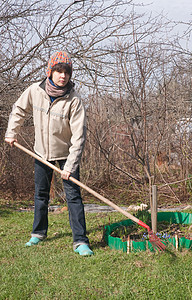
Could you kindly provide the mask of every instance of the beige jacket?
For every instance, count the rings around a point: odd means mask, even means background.
[[[34,151],[43,158],[49,161],[64,159],[67,159],[64,169],[67,171],[72,172],[76,169],[80,162],[81,157],[85,141],[86,129],[86,121],[85,110],[81,100],[73,88],[68,95],[57,98],[52,104],[49,97],[43,88],[44,81],[32,84],[29,88],[28,87],[15,103],[9,118],[8,126],[5,137],[9,137],[16,138],[27,114],[33,111],[33,118],[35,133],[35,138]]]

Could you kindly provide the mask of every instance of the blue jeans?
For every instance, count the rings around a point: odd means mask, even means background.
[[[50,189],[53,172],[53,170],[49,167],[37,160],[35,160],[35,204],[34,219],[32,235],[40,238],[41,240],[47,236],[48,224],[48,206]],[[63,180],[63,183],[67,201],[69,214],[69,220],[72,231],[73,236],[73,240],[74,250],[78,245],[85,244],[89,244],[88,236],[87,238],[86,233],[86,226],[84,210],[84,205],[83,205],[80,191],[80,187],[75,184],[69,180]],[[79,167],[71,176],[79,180]],[[63,169],[66,160],[60,160],[59,163],[61,169]],[[56,163],[51,161],[54,165]]]

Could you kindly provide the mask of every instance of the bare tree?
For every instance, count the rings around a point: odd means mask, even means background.
[[[0,40],[2,46],[0,50],[0,79],[1,85],[0,114],[1,142],[3,138],[12,104],[25,88],[34,81],[38,81],[44,76],[48,58],[55,50],[64,49],[70,53],[74,62],[74,78],[81,93],[88,112],[88,129],[87,142],[83,158],[83,166],[82,175],[86,182],[102,188],[103,184],[118,182],[133,192],[136,198],[141,197],[148,199],[150,184],[167,182],[170,175],[160,174],[157,165],[160,153],[166,153],[170,163],[171,151],[175,145],[174,131],[178,120],[187,115],[190,119],[190,100],[184,104],[183,100],[191,98],[190,71],[186,69],[189,64],[189,53],[185,53],[179,45],[179,40],[174,38],[167,40],[166,31],[171,22],[165,23],[160,15],[154,18],[137,14],[132,0],[110,1],[67,1],[63,3],[55,1],[25,1],[3,0],[0,15]],[[13,195],[26,190],[26,181],[22,179],[20,183],[16,182],[18,178],[22,178],[27,175],[30,183],[29,191],[33,189],[31,158],[21,157],[9,150],[2,141],[0,145],[1,155],[1,166],[0,185],[2,190],[7,186]],[[185,139],[185,144],[181,135],[180,144],[177,143],[177,150],[182,168],[182,178],[190,173],[189,163],[191,158],[189,138]],[[33,144],[33,125],[30,115],[22,131],[22,141],[31,148]],[[18,168],[18,164],[25,167]]]
[[[159,32],[157,23],[157,27],[151,26],[151,35],[145,36],[145,32],[150,32],[147,28],[143,33],[140,27],[140,33],[134,30],[134,23],[132,34],[132,43],[125,39],[117,44],[115,54],[116,62],[113,66],[113,86],[116,87],[112,95],[108,94],[103,100],[103,104],[95,100],[91,107],[91,115],[99,111],[100,116],[96,118],[102,122],[97,122],[95,126],[89,122],[91,133],[89,142],[100,150],[105,158],[105,162],[110,163],[110,180],[114,175],[114,169],[118,171],[121,176],[121,182],[126,182],[122,178],[127,178],[127,182],[130,187],[134,181],[139,189],[137,195],[139,200],[142,190],[144,199],[148,199],[147,193],[151,198],[151,184],[162,184],[166,185],[166,190],[173,199],[180,202],[182,194],[167,184],[168,182],[186,178],[188,173],[186,167],[189,167],[190,155],[190,138],[181,134],[181,127],[176,134],[175,130],[178,126],[178,121],[182,119],[191,118],[191,107],[188,100],[191,88],[190,71],[186,71],[184,60],[186,59],[187,64],[189,67],[189,59],[182,53],[174,48],[172,41],[159,43],[156,37]],[[180,166],[178,170],[173,172],[176,163],[170,160],[173,153],[173,144],[177,149],[177,162]],[[163,156],[163,169],[160,169],[158,165]],[[146,37],[140,40],[140,35]],[[184,149],[188,152],[184,154]],[[148,26],[152,24],[149,21]]]
[[[18,1],[10,0],[3,1],[0,16],[1,44],[3,45],[0,51],[0,71],[1,93],[0,108],[1,112],[0,117],[2,142],[9,114],[13,103],[20,94],[29,84],[42,78],[46,67],[49,56],[56,50],[65,48],[71,55],[73,59],[75,68],[76,80],[81,86],[82,82],[86,87],[96,88],[96,78],[104,78],[103,69],[104,59],[111,50],[111,40],[121,35],[121,30],[126,28],[129,23],[129,13],[125,18],[124,13],[129,7],[132,1],[73,1],[63,4],[58,3],[55,1]],[[3,162],[2,166],[2,182],[8,182],[10,179],[5,180],[8,164],[13,176],[16,180],[18,174],[14,172],[16,161],[13,163],[7,156],[5,149],[5,145],[1,144],[1,158]],[[31,128],[32,124],[30,115],[25,124],[26,130],[22,130],[22,137],[27,143],[29,147],[33,144],[33,137]],[[29,176],[32,177],[31,171]]]

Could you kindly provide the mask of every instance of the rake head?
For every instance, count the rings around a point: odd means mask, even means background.
[[[141,226],[147,229],[148,230],[149,240],[150,242],[153,246],[154,247],[159,251],[164,251],[166,247],[166,245],[162,243],[162,242],[153,232],[148,225],[143,222],[140,220],[139,219],[137,223]]]
[[[149,227],[148,231],[149,239],[150,242],[153,246],[154,247],[159,251],[164,251],[166,247],[166,245],[161,242],[160,238],[157,237]]]

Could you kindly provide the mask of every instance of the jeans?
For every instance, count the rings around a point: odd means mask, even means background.
[[[49,167],[37,160],[35,160],[35,204],[34,219],[32,235],[40,238],[41,240],[47,236],[48,224],[48,206],[50,189],[53,172],[53,170]],[[75,184],[69,180],[63,180],[63,183],[67,201],[69,214],[69,220],[72,231],[73,236],[73,240],[74,250],[78,245],[85,244],[89,244],[88,236],[87,238],[86,233],[86,226],[84,210],[84,205],[83,205],[80,191],[80,187]],[[79,180],[79,167],[71,176]],[[63,169],[66,160],[58,160],[61,169]],[[51,161],[54,165],[56,163]]]

